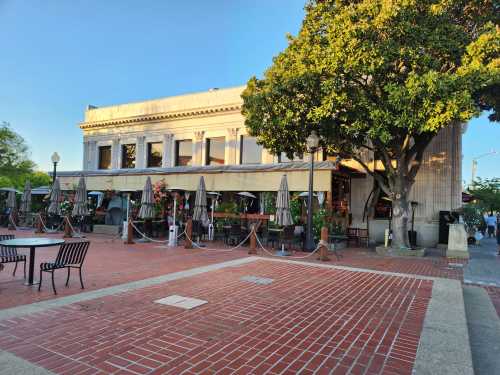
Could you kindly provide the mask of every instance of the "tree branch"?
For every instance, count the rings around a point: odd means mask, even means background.
[[[382,176],[378,173],[374,171],[370,170],[370,168],[358,157],[354,155],[351,155],[352,159],[356,161],[375,179],[382,190],[388,195],[390,195],[390,189],[389,187],[384,180]]]

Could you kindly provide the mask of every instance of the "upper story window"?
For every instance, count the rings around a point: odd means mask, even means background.
[[[263,146],[257,144],[257,137],[245,136],[242,135],[240,143],[240,164],[260,164],[262,161],[262,154]]]
[[[213,138],[208,138],[206,141],[206,165],[224,165],[225,159],[224,160],[225,148],[225,137],[215,137]]]
[[[122,145],[122,151],[121,168],[127,169],[134,168],[135,168],[136,158],[136,145],[134,144],[124,144],[126,145]]]
[[[110,169],[111,167],[111,146],[100,146],[98,149],[99,154],[98,157],[98,169]]]
[[[175,166],[190,166],[192,163],[192,140],[180,140],[176,141],[175,146]]]
[[[278,163],[283,163],[297,161],[303,161],[303,155],[295,154],[294,155],[292,159],[288,158],[287,154],[283,152],[282,153],[278,155]]]
[[[162,142],[151,142],[147,144],[147,167],[161,167],[162,163],[162,146],[163,148]]]

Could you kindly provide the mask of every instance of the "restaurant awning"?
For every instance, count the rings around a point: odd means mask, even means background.
[[[207,190],[212,191],[275,191],[280,184],[281,176],[285,173],[288,179],[290,191],[302,191],[307,190],[308,184],[309,162],[291,162],[276,164],[203,166],[163,168],[131,169],[65,172],[58,172],[62,190],[72,190],[81,175],[85,176],[88,188],[94,190],[141,190],[147,177],[151,177],[153,183],[162,179],[170,186],[174,186],[181,189],[195,191],[198,185],[200,176],[204,177]],[[331,161],[315,162],[314,185],[314,191],[329,191],[331,187],[331,173],[337,170],[337,163]]]

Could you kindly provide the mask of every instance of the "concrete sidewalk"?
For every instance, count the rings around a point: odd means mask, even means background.
[[[495,238],[486,238],[481,241],[481,246],[469,246],[470,258],[468,265],[464,269],[464,283],[469,284],[475,284],[500,287],[500,256],[497,256],[497,246]]]

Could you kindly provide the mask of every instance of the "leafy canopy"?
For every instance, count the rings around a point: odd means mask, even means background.
[[[35,165],[29,158],[29,150],[23,138],[11,129],[8,123],[4,122],[0,124],[0,187],[13,187],[19,189],[23,189],[26,180],[30,180],[33,187],[49,185],[51,181],[50,177],[46,173],[34,171]]]
[[[484,110],[492,110],[491,120],[498,119],[500,76],[500,34],[498,26],[498,5],[492,0],[366,0],[351,1],[318,0],[307,3],[305,20],[297,37],[289,37],[289,46],[273,60],[273,64],[265,73],[263,79],[251,78],[242,96],[244,101],[243,110],[249,132],[273,153],[285,152],[289,155],[305,151],[305,138],[314,130],[321,135],[323,147],[330,153],[358,160],[371,173],[388,195],[401,188],[407,193],[421,164],[424,150],[436,134],[444,127],[469,120]],[[359,154],[364,148],[381,155],[385,171],[372,171]]]
[[[479,208],[484,212],[489,211],[500,211],[500,178],[483,179],[479,178],[475,180],[468,190],[473,197],[475,201],[475,205]]]

